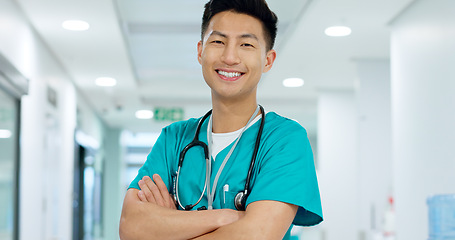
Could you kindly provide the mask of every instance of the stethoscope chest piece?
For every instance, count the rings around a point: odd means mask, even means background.
[[[245,191],[241,191],[237,193],[234,199],[234,203],[235,207],[238,211],[243,211],[245,210],[246,196],[244,192]]]

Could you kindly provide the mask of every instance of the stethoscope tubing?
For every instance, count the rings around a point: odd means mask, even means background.
[[[260,125],[256,139],[255,145],[252,158],[247,175],[247,176],[244,189],[245,199],[248,197],[249,193],[249,188],[251,176],[254,168],[255,162],[257,155],[258,149],[259,151],[260,140],[261,138],[265,120],[265,115],[264,110],[262,106],[260,106],[261,113],[261,117],[262,117]]]
[[[208,145],[203,142],[198,140],[198,136],[202,125],[205,120],[212,114],[212,110],[208,111],[198,123],[196,130],[193,140],[181,151],[179,158],[178,165],[178,169],[175,176],[176,178],[174,188],[174,196],[175,200],[182,209],[186,210],[190,210],[196,206],[202,199],[206,190],[210,193],[210,191],[206,183],[211,181],[207,179],[210,174],[210,164],[211,159],[209,155],[209,149]],[[201,195],[196,203],[185,206],[182,205],[178,194],[179,178],[180,173],[186,153],[190,148],[195,146],[199,146],[203,148],[206,161],[206,179],[204,186],[203,191]],[[265,113],[263,107],[259,105],[259,110],[260,108],[262,118],[256,139],[255,145],[251,161],[247,174],[244,190],[238,193],[235,198],[235,206],[237,210],[245,210],[245,205],[246,199],[249,194],[249,187],[252,174],[259,147],[265,120]],[[211,207],[209,202],[209,208]],[[251,121],[253,117],[249,120]]]
[[[200,197],[196,203],[191,205],[183,206],[180,201],[178,187],[179,189],[179,176],[182,165],[183,165],[184,157],[189,149],[195,146],[199,146],[203,148],[206,162],[206,164],[210,161],[209,154],[208,146],[204,143],[203,142],[198,140],[198,137],[202,124],[212,112],[212,110],[211,110],[205,114],[198,124],[194,137],[190,144],[187,145],[181,152],[179,157],[178,168],[177,172],[176,173],[175,192],[174,194],[176,202],[178,203],[181,208],[186,210],[190,210],[199,203],[202,199],[207,188],[207,181],[205,181],[204,188],[202,193]]]
[[[204,188],[202,193],[200,197],[197,202],[191,205],[184,206],[182,205],[180,199],[179,201],[178,189],[178,185],[179,179],[177,176],[176,181],[176,191],[175,195],[176,197],[176,201],[182,209],[186,210],[190,210],[199,203],[202,199],[207,188],[207,183],[205,180]],[[179,167],[177,175],[180,171],[180,167]]]

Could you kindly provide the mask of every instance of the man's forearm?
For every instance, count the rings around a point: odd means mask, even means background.
[[[120,236],[122,240],[151,239],[190,239],[215,230],[221,226],[231,223],[239,218],[239,214],[233,210],[188,211],[175,210],[159,206],[155,204],[146,202],[141,202],[137,197],[137,190],[129,190],[125,198],[120,225]]]
[[[242,225],[242,227],[236,227],[237,223],[234,223],[229,225],[223,226],[205,234],[192,239],[193,240],[208,240],[215,239],[219,240],[226,239],[233,239],[240,240],[242,239],[253,240],[252,235],[257,233],[255,229],[251,229],[250,228],[251,232],[248,231],[249,227],[245,225]],[[261,238],[257,238],[261,240],[263,239]]]
[[[221,240],[225,239],[228,240],[232,239],[241,240],[243,239],[248,240],[256,240],[254,239],[262,240],[273,239],[275,240],[282,239],[282,237],[277,237],[271,234],[267,231],[262,231],[258,228],[258,224],[254,225],[256,222],[244,218],[229,225],[222,226],[213,231],[200,236],[193,239],[194,240],[209,240],[214,239]]]
[[[252,203],[248,206],[244,217],[228,225],[222,226],[211,232],[195,238],[196,240],[217,239],[244,239],[253,240],[257,239],[264,240],[281,240],[290,226],[296,214],[298,207],[294,205],[275,201],[258,201]]]

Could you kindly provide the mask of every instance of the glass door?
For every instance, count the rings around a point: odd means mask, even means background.
[[[19,101],[6,93],[0,87],[0,197],[0,239],[9,240],[18,239],[18,194],[18,172],[19,168],[18,143],[19,124],[18,115]]]
[[[73,198],[73,240],[85,240],[102,239],[102,187],[102,172],[96,162],[96,150],[89,147],[85,147],[76,142],[74,175]]]

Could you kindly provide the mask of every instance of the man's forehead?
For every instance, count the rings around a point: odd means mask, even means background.
[[[215,35],[224,37],[247,38],[252,38],[257,40],[261,39],[261,38],[265,40],[264,33],[263,24],[260,20],[255,17],[251,16],[247,14],[230,11],[226,11],[215,14],[212,18],[211,17],[206,34],[206,38]],[[233,21],[238,21],[241,23],[233,23]]]

